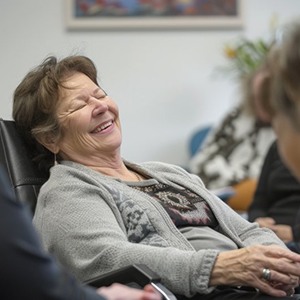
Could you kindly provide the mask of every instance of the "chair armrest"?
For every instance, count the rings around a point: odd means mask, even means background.
[[[145,265],[137,264],[122,268],[118,270],[107,273],[91,279],[85,282],[85,284],[95,287],[108,286],[114,283],[124,284],[128,286],[141,289],[146,285],[150,284],[163,295],[164,299],[169,300],[175,300],[177,299],[174,294],[165,287],[160,281],[160,277]]]
[[[177,300],[176,296],[168,289],[162,284],[159,282],[151,282],[151,285],[158,291],[162,294],[164,300]]]

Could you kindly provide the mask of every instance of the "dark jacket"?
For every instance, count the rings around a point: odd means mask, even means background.
[[[290,225],[292,228],[294,237],[294,241],[300,241],[300,184],[284,164],[281,159],[277,149],[276,140],[271,146],[266,156],[259,179],[258,184],[253,201],[250,206],[248,212],[248,219],[252,222],[259,217],[270,217],[274,218],[277,224],[283,224]]]

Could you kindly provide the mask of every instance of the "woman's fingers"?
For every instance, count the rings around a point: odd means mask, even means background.
[[[264,246],[258,245],[254,246],[248,247],[248,257],[251,263],[257,268],[257,272],[261,272],[264,268],[268,269],[272,271],[277,271],[278,273],[285,274],[289,276],[293,276],[299,278],[300,276],[300,255],[282,247],[278,246]]]
[[[295,285],[299,283],[300,273],[300,264],[297,262],[292,261],[284,257],[282,258],[272,258],[266,259],[265,267],[270,269],[272,274],[273,274],[272,279],[273,280],[280,281],[286,283],[288,279],[292,285],[294,281]]]
[[[300,259],[300,255],[299,255],[279,246],[267,246],[258,245],[254,246],[250,246],[242,249],[225,252],[220,253],[215,263],[215,265],[211,275],[210,285],[241,285],[250,286],[258,289],[267,294],[278,297],[284,296],[291,293],[291,290],[295,287],[299,285],[300,271],[299,263]]]
[[[291,292],[291,288],[284,289],[282,286],[278,286],[276,285],[274,286],[267,282],[260,280],[256,287],[260,292],[276,297],[282,297],[286,296]]]
[[[278,297],[281,296],[290,295],[294,293],[294,288],[298,286],[299,284],[300,271],[299,264],[297,261],[299,259],[298,255],[295,255],[288,250],[275,246],[260,246],[255,250],[260,250],[263,258],[264,267],[256,269],[256,274],[257,280],[254,284],[254,287],[258,288],[260,291],[270,295]],[[252,263],[259,265],[261,264],[261,260],[255,262],[255,255]]]
[[[257,286],[260,291],[270,295],[278,297],[279,296],[285,296],[285,295],[289,296],[293,294],[294,292],[294,287],[298,286],[298,282],[297,278],[272,270],[272,271],[268,269],[263,269],[261,273],[263,273],[262,274]]]
[[[162,295],[150,284],[147,285],[142,289],[146,292],[143,297],[143,300],[162,300]]]
[[[288,249],[275,245],[265,246],[261,246],[260,244],[259,248],[261,248],[261,249],[267,257],[280,258],[285,258],[295,263],[300,263],[300,255]],[[258,247],[257,246],[253,246],[256,247]]]
[[[162,300],[162,295],[158,292],[152,287],[151,286],[147,286],[142,290],[131,288],[121,284],[115,283],[110,286],[97,289],[97,293],[105,297],[109,300]]]
[[[261,280],[276,288],[284,289],[284,290],[292,288],[299,286],[299,278],[290,275],[275,271],[276,270],[263,269],[262,272],[261,276]],[[269,270],[268,277],[264,275],[266,275],[265,270]]]
[[[260,226],[261,227],[268,227],[274,225],[276,223],[274,219],[273,218],[265,217],[261,217],[263,218],[258,218],[254,221],[257,222]]]

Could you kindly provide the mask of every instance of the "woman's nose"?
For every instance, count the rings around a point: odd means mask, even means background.
[[[103,97],[105,98],[98,99],[93,97],[90,100],[90,105],[94,106],[93,107],[93,115],[97,115],[106,112],[108,110],[108,106],[107,101],[105,101],[107,96]]]

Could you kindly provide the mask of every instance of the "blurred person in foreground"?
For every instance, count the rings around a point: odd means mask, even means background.
[[[271,52],[267,61],[268,70],[265,72],[264,79],[261,85],[261,89],[267,89],[269,93],[269,97],[257,97],[256,108],[261,117],[271,122],[273,128],[277,136],[277,148],[283,164],[287,166],[291,175],[300,181],[300,156],[299,152],[300,146],[300,49],[300,22],[293,22],[283,30],[283,34],[279,43]],[[264,221],[262,225],[270,228],[285,240],[291,248],[298,252],[300,248],[298,240],[299,232],[293,235],[293,230],[299,230],[300,224],[300,213],[299,209],[295,211],[296,217],[294,221],[293,228],[275,224],[271,221]]]

